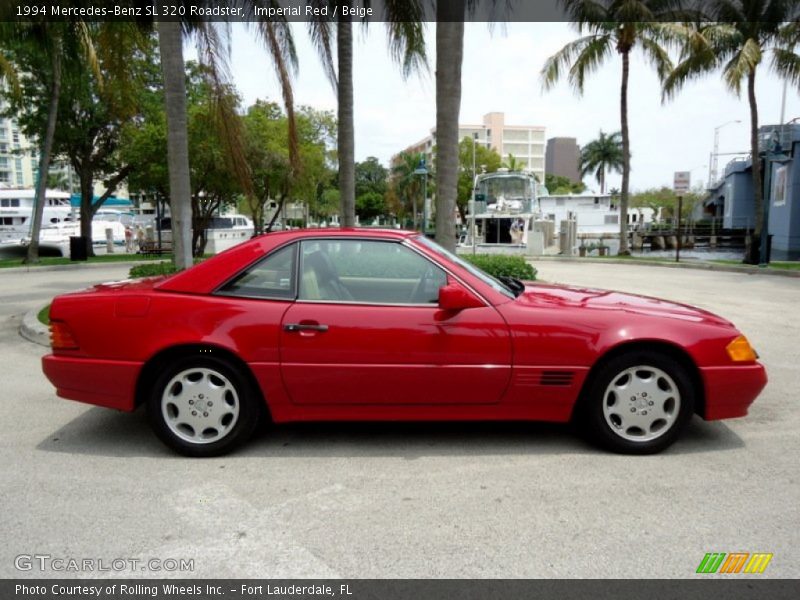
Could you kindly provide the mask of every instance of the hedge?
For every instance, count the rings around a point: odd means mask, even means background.
[[[535,280],[537,271],[521,256],[486,254],[480,254],[472,255],[468,254],[460,256],[494,277],[508,276],[523,280]],[[379,267],[369,261],[369,257],[365,256],[359,259],[355,257],[348,257],[341,266],[341,276],[359,277],[379,276],[383,274],[383,266]],[[129,277],[134,278],[168,275],[177,272],[172,262],[161,261],[133,266],[130,270]],[[397,270],[408,270],[407,261],[397,260]],[[396,277],[410,276],[416,273],[401,273],[392,271]]]
[[[472,263],[479,268],[494,277],[507,276],[523,280],[531,281],[536,279],[537,270],[528,263],[523,256],[494,254],[467,254],[459,256]]]

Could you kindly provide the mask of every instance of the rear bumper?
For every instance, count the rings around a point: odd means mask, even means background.
[[[766,385],[767,379],[765,368],[759,362],[752,365],[739,365],[727,367],[708,367],[700,369],[705,387],[705,410],[702,416],[707,420],[716,420],[746,416],[749,407]]]
[[[42,368],[49,381],[55,386],[58,397],[129,412],[135,408],[135,389],[137,377],[142,367],[142,363],[66,357],[51,354],[43,357]]]

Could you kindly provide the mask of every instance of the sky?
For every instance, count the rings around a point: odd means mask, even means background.
[[[576,137],[580,146],[596,138],[599,131],[619,131],[619,96],[621,62],[616,54],[588,79],[583,96],[577,96],[565,81],[544,93],[539,73],[546,59],[578,35],[569,23],[512,23],[490,27],[485,23],[466,23],[465,32],[460,123],[481,123],[485,112],[505,112],[507,125],[543,125],[548,137]],[[653,69],[636,53],[632,56],[629,95],[629,119],[632,159],[631,190],[672,185],[674,171],[692,171],[692,185],[707,182],[709,158],[713,148],[714,127],[739,119],[720,129],[719,153],[747,152],[749,145],[749,111],[745,94],[740,98],[728,91],[718,72],[686,85],[675,99],[662,105],[658,79]],[[425,137],[435,124],[435,23],[426,24],[430,72],[404,80],[387,52],[385,26],[375,22],[367,29],[355,28],[354,57],[355,143],[357,161],[376,155],[386,166],[391,156]],[[260,97],[280,101],[279,87],[265,50],[252,33],[235,24],[232,31],[232,77],[247,106]],[[294,83],[295,103],[336,111],[336,99],[302,23],[293,24],[300,64]],[[760,124],[779,123],[783,82],[766,67],[758,73],[757,86]],[[800,115],[800,94],[790,86],[786,101],[785,122]],[[609,187],[620,186],[620,177],[615,174],[608,178]],[[733,156],[719,157],[720,171]],[[584,180],[593,190],[599,187],[591,177]]]

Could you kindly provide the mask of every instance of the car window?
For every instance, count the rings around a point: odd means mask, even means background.
[[[470,263],[464,260],[455,254],[449,251],[422,235],[417,235],[415,240],[433,251],[442,257],[460,266],[487,284],[500,293],[510,298],[516,298],[516,295],[507,286]]]
[[[439,288],[447,283],[444,271],[426,258],[399,243],[367,240],[308,240],[302,242],[299,296],[301,300],[390,304],[424,304],[437,303]]]
[[[293,299],[295,295],[295,265],[297,244],[291,244],[272,253],[254,265],[220,288],[219,292],[228,295],[282,299]]]

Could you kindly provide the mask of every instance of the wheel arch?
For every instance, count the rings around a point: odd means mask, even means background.
[[[147,401],[147,395],[163,369],[174,361],[195,355],[204,358],[214,357],[226,361],[233,367],[240,371],[247,380],[268,417],[270,416],[270,411],[262,390],[249,366],[241,358],[231,351],[223,347],[211,344],[182,344],[162,349],[151,357],[143,366],[137,379],[134,399],[136,408]]]
[[[696,363],[689,353],[682,347],[670,341],[652,339],[654,340],[638,340],[623,342],[610,348],[595,361],[584,381],[573,409],[572,417],[575,418],[580,412],[587,399],[588,393],[601,370],[607,362],[617,357],[628,353],[648,351],[661,353],[673,359],[685,368],[696,393],[694,411],[703,418],[705,414],[705,389],[700,371]]]

